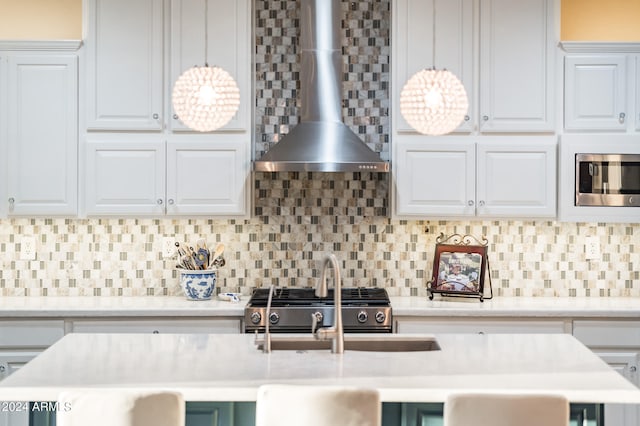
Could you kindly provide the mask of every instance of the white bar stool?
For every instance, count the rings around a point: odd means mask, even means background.
[[[58,399],[58,408],[56,418],[56,426],[185,426],[185,403],[183,398],[180,394],[172,392],[140,392],[117,390],[92,390],[80,392],[62,392]]]
[[[350,387],[326,386],[276,385],[262,385],[258,390],[256,410],[256,426],[377,426],[381,425],[381,405],[378,391],[371,389],[366,389]]]
[[[502,394],[480,393],[451,394],[444,403],[444,426],[569,426],[569,401],[564,397],[559,395],[539,394]]]

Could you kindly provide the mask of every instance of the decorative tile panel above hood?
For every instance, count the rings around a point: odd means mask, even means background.
[[[342,8],[339,14],[343,17],[341,27],[343,70],[342,95],[342,117],[346,125],[373,151],[385,161],[389,161],[389,47],[390,1],[339,2]],[[304,108],[301,100],[306,88],[301,87],[300,15],[300,3],[292,0],[278,1],[257,0],[255,4],[256,70],[256,158],[260,159],[264,154],[299,124]]]

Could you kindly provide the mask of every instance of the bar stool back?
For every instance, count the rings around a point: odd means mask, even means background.
[[[80,392],[63,392],[58,399],[58,408],[56,416],[56,426],[185,426],[185,403],[183,398],[180,394],[172,392],[140,392],[116,390],[91,390]]]
[[[381,404],[377,390],[347,387],[329,386],[271,385],[264,385],[259,388],[258,392],[256,410],[256,426],[377,426],[381,425]]]
[[[455,394],[448,397],[444,406],[444,426],[569,426],[569,402],[564,396],[543,394],[538,395],[534,394],[529,395],[523,394],[497,394],[468,393],[464,394]]]

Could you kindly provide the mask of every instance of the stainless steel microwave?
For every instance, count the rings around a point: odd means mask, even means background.
[[[624,206],[640,207],[640,154],[588,154],[578,153],[575,160],[576,181],[575,206]]]

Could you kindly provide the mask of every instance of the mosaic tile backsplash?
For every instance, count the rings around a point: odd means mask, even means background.
[[[224,242],[226,264],[220,271],[217,291],[231,291],[249,294],[252,288],[274,284],[281,286],[313,286],[318,278],[318,267],[324,253],[333,252],[340,258],[345,286],[384,286],[391,295],[426,295],[425,285],[432,272],[435,239],[441,231],[447,235],[455,233],[487,236],[492,286],[496,296],[640,296],[640,225],[502,221],[453,222],[415,221],[399,221],[363,214],[376,207],[352,205],[340,198],[332,201],[346,205],[333,207],[356,213],[334,215],[308,214],[326,208],[306,205],[274,205],[273,200],[257,208],[281,213],[239,221],[146,219],[8,219],[0,221],[0,296],[102,296],[157,296],[181,294],[173,261],[161,258],[162,237],[168,235],[193,244],[200,237],[206,238],[210,245]],[[32,261],[19,260],[21,235],[37,235],[37,259]],[[586,236],[597,236],[603,254],[597,260],[585,260],[584,245]],[[308,188],[314,195],[312,204],[323,199],[323,188]],[[319,181],[315,180],[306,181],[311,187]]]
[[[487,236],[491,279],[494,296],[640,296],[640,224],[562,223],[551,221],[401,221],[389,219],[389,174],[257,173],[254,185],[255,200],[251,220],[165,219],[0,219],[0,296],[164,296],[181,294],[174,261],[161,258],[163,236],[193,244],[202,236],[211,247],[224,242],[226,265],[220,270],[217,292],[231,291],[249,294],[253,288],[271,285],[304,287],[316,285],[319,263],[326,252],[333,252],[340,258],[345,286],[384,286],[391,295],[426,296],[426,284],[432,272],[435,243],[439,233]],[[389,151],[389,40],[390,2],[386,0],[344,2],[344,121],[373,149],[387,160]],[[299,19],[297,1],[255,0],[256,80],[255,149],[257,158],[298,122],[299,97],[297,40]],[[37,260],[20,260],[20,240],[25,235],[36,236]],[[586,236],[597,236],[603,254],[596,260],[585,260],[584,248]]]

